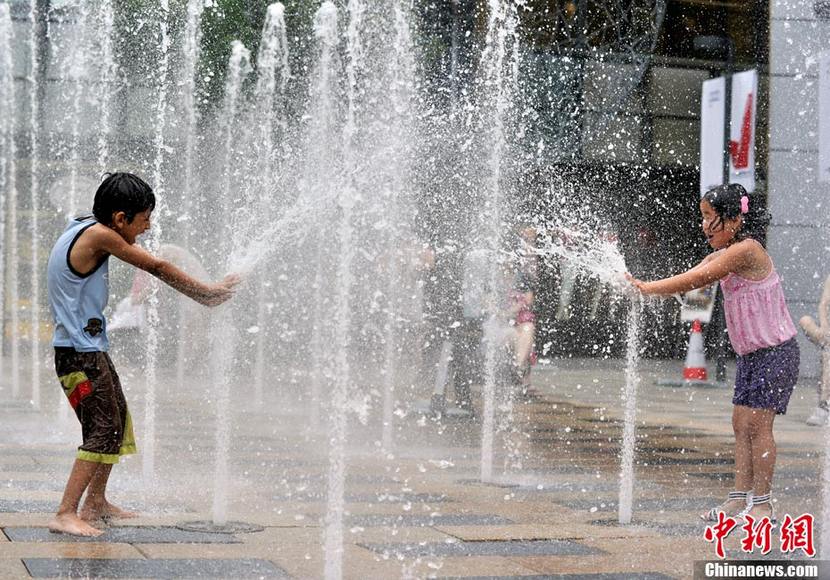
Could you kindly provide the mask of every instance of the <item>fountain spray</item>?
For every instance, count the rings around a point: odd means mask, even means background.
[[[143,476],[147,484],[154,479],[156,387],[158,372],[158,354],[159,336],[158,332],[159,314],[158,284],[152,284],[147,304],[147,350],[145,379],[145,451],[143,455]],[[170,40],[167,19],[169,12],[169,0],[161,0],[159,22],[160,48],[160,60],[157,73],[157,94],[154,133],[154,144],[155,154],[153,168],[153,186],[156,197],[155,213],[160,218],[164,213],[164,186],[162,170],[165,150],[164,133],[166,125],[167,92]],[[154,253],[158,251],[162,238],[161,219],[152,220],[148,249]]]
[[[196,104],[196,74],[200,51],[201,35],[201,20],[205,4],[203,0],[188,0],[184,36],[182,45],[183,61],[181,76],[186,80],[183,84],[182,101],[186,121],[183,196],[184,215],[192,222],[196,192],[195,181],[195,152],[198,135],[198,108]],[[186,333],[188,312],[183,308],[179,308],[179,317],[176,366],[176,383],[181,386],[185,381],[186,345],[189,338]],[[182,228],[183,247],[190,250],[192,227],[188,226]]]
[[[4,355],[5,317],[6,253],[5,249],[6,231],[7,193],[14,187],[14,158],[15,150],[13,136],[14,105],[13,78],[13,64],[11,47],[12,27],[9,4],[0,4],[0,243],[3,247],[0,251],[0,376],[4,376],[5,359]]]
[[[218,307],[218,311],[211,319],[211,335],[214,339],[212,346],[212,359],[214,363],[213,376],[218,378],[216,406],[217,427],[216,432],[216,457],[214,483],[213,514],[213,525],[220,526],[227,524],[227,507],[228,463],[230,439],[230,393],[233,388],[233,359],[237,339],[234,326],[232,305],[227,304]],[[226,82],[224,106],[223,107],[225,138],[224,189],[222,193],[227,210],[224,214],[231,220],[239,212],[233,212],[229,205],[232,196],[231,187],[231,175],[233,171],[234,151],[234,133],[242,85],[246,77],[250,72],[250,52],[240,41],[233,41]],[[230,236],[230,224],[226,223],[225,234],[220,241],[220,246],[227,248],[238,238]],[[230,256],[231,252],[226,252],[226,256]]]
[[[30,110],[29,127],[30,151],[31,247],[31,294],[32,298],[30,314],[31,330],[31,364],[32,404],[35,409],[40,409],[40,304],[39,300],[40,292],[39,203],[38,198],[39,186],[40,154],[38,131],[39,104],[38,97],[40,76],[39,71],[38,29],[36,0],[30,0],[28,17],[30,26],[29,45],[30,66],[29,87],[29,106]]]
[[[505,198],[502,188],[503,162],[508,146],[506,134],[510,104],[512,100],[512,88],[518,83],[518,39],[516,32],[518,16],[512,0],[490,0],[488,26],[485,49],[482,55],[484,97],[485,119],[490,125],[487,137],[489,152],[488,164],[489,178],[487,185],[488,196],[483,206],[486,217],[485,239],[491,250],[498,251],[501,245],[501,235]],[[492,468],[495,412],[496,370],[498,353],[500,346],[495,334],[495,320],[491,320],[485,329],[486,350],[484,371],[485,379],[483,390],[484,400],[482,427],[481,462],[481,480],[486,483],[493,480]],[[495,313],[502,295],[506,294],[500,265],[494,262],[490,271],[490,293],[488,297],[488,312]],[[513,63],[504,64],[512,47]]]
[[[636,435],[637,388],[640,381],[638,370],[639,354],[639,333],[640,321],[643,305],[643,297],[632,297],[631,302],[628,323],[626,364],[625,377],[625,389],[623,394],[624,410],[622,453],[620,473],[619,514],[619,524],[631,524],[634,477],[634,466]]]
[[[290,74],[288,46],[283,4],[277,2],[268,6],[257,62],[258,77],[255,92],[255,100],[264,113],[258,146],[259,163],[255,173],[254,186],[258,195],[257,203],[264,204],[269,182],[274,171],[275,148],[274,143],[274,127],[276,122],[281,128],[285,126],[285,118],[275,119],[275,101],[279,98],[281,104]],[[264,328],[260,328],[256,338],[256,353],[254,367],[254,385],[255,399],[259,404],[262,400],[265,360],[265,348],[267,333]],[[260,275],[257,290],[257,321],[264,320],[266,314],[267,290],[265,275]]]
[[[364,9],[360,0],[349,0],[347,7],[349,15],[347,30],[346,52],[347,112],[343,133],[344,180],[338,201],[340,212],[337,238],[340,250],[336,276],[335,315],[337,322],[334,331],[334,339],[337,350],[334,361],[335,374],[332,395],[333,411],[329,435],[330,451],[327,499],[327,515],[324,533],[325,566],[324,575],[327,580],[343,578],[343,525],[345,497],[345,451],[347,435],[347,407],[352,380],[348,354],[351,341],[352,314],[351,310],[352,266],[355,256],[355,242],[353,238],[353,212],[358,193],[354,181],[354,174],[357,168],[356,151],[356,125],[358,89],[358,72],[362,64],[361,28]]]

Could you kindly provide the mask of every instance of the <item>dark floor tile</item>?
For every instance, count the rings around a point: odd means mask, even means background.
[[[672,577],[657,573],[641,572],[628,574],[624,573],[577,574],[530,575],[516,576],[502,576],[450,577],[439,577],[440,580],[474,580],[671,580]]]
[[[359,544],[360,546],[377,553],[399,555],[406,557],[427,557],[504,556],[582,555],[593,555],[605,553],[603,551],[568,540],[535,540],[531,541],[510,541],[440,542],[420,544],[387,543],[379,544]]]
[[[268,561],[255,559],[147,559],[56,559],[35,558],[22,560],[30,574],[36,578],[140,578],[163,579],[192,578],[219,578],[223,579],[272,578],[286,579],[290,577],[285,571]]]
[[[157,543],[161,544],[180,543],[222,544],[241,543],[235,536],[228,534],[222,534],[184,531],[174,527],[150,526],[124,526],[107,528],[101,536],[90,538],[51,533],[47,528],[37,527],[10,527],[4,528],[4,532],[12,542],[93,542],[126,543],[134,544],[141,543]]]

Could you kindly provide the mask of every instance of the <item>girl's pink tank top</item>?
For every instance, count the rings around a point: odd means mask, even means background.
[[[795,336],[797,332],[786,304],[779,276],[773,267],[769,275],[762,280],[756,281],[747,279],[735,274],[730,274],[721,280],[724,299],[724,309],[728,332],[733,348],[738,355],[744,355],[759,349],[776,346]]]

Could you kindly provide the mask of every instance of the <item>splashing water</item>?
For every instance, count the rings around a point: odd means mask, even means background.
[[[616,292],[623,294],[630,294],[631,286],[625,279],[624,275],[627,271],[626,263],[615,238],[608,235],[558,226],[549,228],[543,227],[539,229],[539,241],[536,248],[528,248],[529,252],[535,253],[542,258],[548,260],[555,258],[565,261],[568,265],[595,276],[603,283],[611,285]]]

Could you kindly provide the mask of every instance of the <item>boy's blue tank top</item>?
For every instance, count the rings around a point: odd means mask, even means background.
[[[47,269],[47,290],[50,307],[55,324],[53,339],[53,347],[70,347],[79,352],[106,352],[109,344],[106,332],[106,322],[103,311],[108,301],[108,257],[103,259],[90,273],[81,274],[74,270],[68,260],[71,249],[84,231],[98,222],[91,217],[82,217],[71,220],[66,229],[56,242],[49,257]]]

